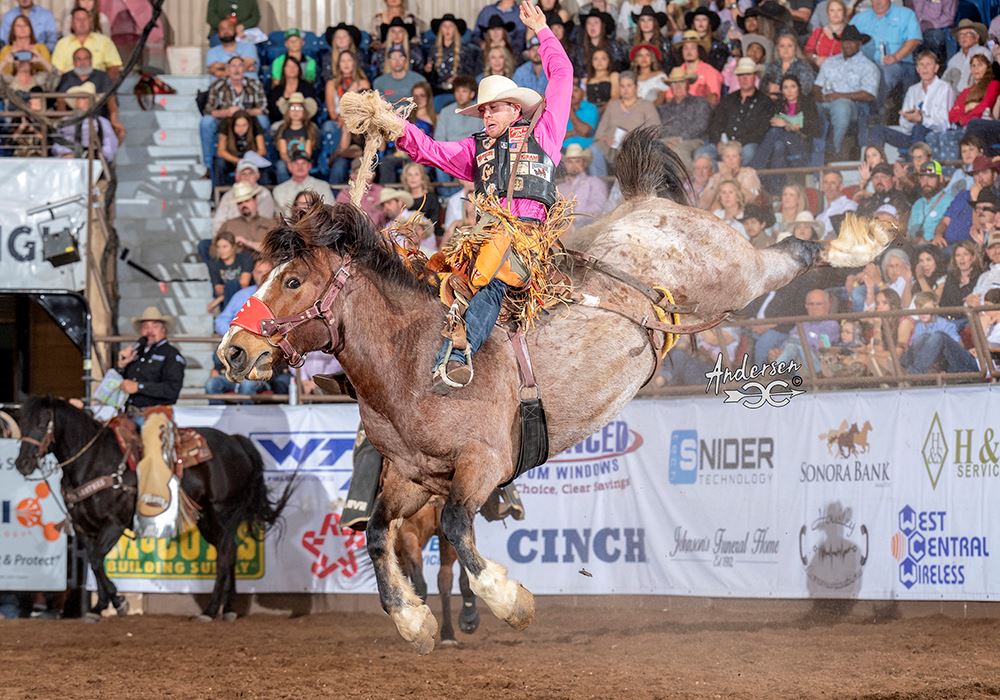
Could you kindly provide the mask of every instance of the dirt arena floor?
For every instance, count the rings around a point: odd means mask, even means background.
[[[810,616],[801,604],[785,615],[771,605],[764,611],[741,605],[679,605],[669,602],[635,604],[625,597],[612,602],[570,604],[540,599],[535,625],[519,634],[486,614],[475,636],[464,636],[459,648],[439,648],[427,657],[417,657],[396,635],[387,617],[373,613],[328,613],[292,618],[256,614],[233,623],[194,624],[180,617],[155,615],[107,618],[98,624],[22,620],[0,623],[0,698],[83,698],[495,698],[980,698],[1000,696],[1000,619],[964,619],[937,615],[899,618],[893,607],[857,609],[845,618]]]

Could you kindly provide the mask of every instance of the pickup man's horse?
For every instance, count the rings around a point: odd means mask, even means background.
[[[112,431],[68,402],[54,397],[31,397],[21,409],[19,424],[22,442],[15,468],[26,477],[36,470],[45,454],[51,453],[62,465],[61,489],[64,495],[104,476],[111,483],[69,507],[72,528],[83,541],[97,585],[98,600],[86,615],[95,622],[110,603],[121,616],[127,613],[127,604],[105,572],[104,558],[133,521],[136,505],[137,474],[125,467],[125,458]],[[236,591],[237,530],[242,522],[247,524],[247,536],[263,539],[264,533],[277,523],[294,486],[291,480],[275,503],[270,500],[263,477],[263,461],[253,444],[245,436],[231,436],[211,428],[199,428],[213,453],[213,459],[184,470],[180,488],[199,506],[198,530],[217,550],[215,585],[209,602],[197,619],[207,621],[214,619],[222,607],[224,620],[236,620],[233,604]]]
[[[496,616],[523,630],[534,618],[534,597],[498,564],[480,555],[474,540],[473,517],[495,487],[513,477],[519,441],[519,378],[514,352],[504,332],[498,329],[477,353],[475,379],[460,392],[443,397],[432,390],[431,369],[446,311],[434,293],[402,264],[390,244],[359,209],[342,203],[327,208],[317,202],[307,211],[299,212],[268,235],[264,250],[278,265],[248,303],[246,319],[260,319],[255,331],[232,326],[217,350],[231,380],[268,377],[282,355],[294,363],[303,352],[322,350],[336,355],[358,393],[362,419],[369,439],[386,459],[384,483],[368,525],[368,550],[375,567],[381,602],[402,636],[420,653],[432,651],[437,625],[429,608],[415,595],[395,556],[394,540],[400,521],[418,511],[434,495],[446,497],[440,527],[469,575],[471,587]],[[665,150],[651,131],[635,130],[626,139],[616,162],[624,203],[586,229],[580,238],[589,242],[585,252],[650,286],[667,285],[677,304],[688,306],[685,322],[712,321],[785,284],[815,265],[857,267],[873,260],[888,244],[895,232],[880,222],[848,218],[835,241],[814,242],[790,238],[761,251],[711,214],[664,198],[675,196],[686,175],[673,154]],[[652,375],[665,336],[651,337],[646,328],[625,315],[585,304],[556,309],[527,334],[535,376],[546,405],[550,455],[567,449],[614,417]],[[580,267],[568,270],[576,290],[592,300],[629,295],[616,281]],[[646,301],[644,315],[655,318]]]

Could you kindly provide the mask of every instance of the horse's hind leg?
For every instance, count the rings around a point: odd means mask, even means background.
[[[482,557],[475,546],[473,522],[475,514],[505,473],[502,469],[490,470],[488,455],[476,454],[462,463],[475,466],[456,470],[449,499],[442,512],[441,527],[445,535],[456,550],[459,560],[468,572],[471,590],[484,601],[495,615],[517,629],[523,631],[534,619],[534,602],[532,594],[518,582],[508,578],[506,569],[500,564]]]
[[[230,578],[235,575],[235,565],[236,553],[235,532],[238,525],[233,514],[220,513],[213,508],[206,508],[198,522],[198,528],[203,538],[216,548],[216,576],[210,600],[200,615],[194,617],[195,621],[206,622],[214,620],[228,595],[230,587]]]
[[[422,603],[403,573],[397,560],[394,541],[402,519],[415,513],[429,499],[429,494],[416,484],[401,478],[388,460],[386,466],[386,475],[382,490],[377,499],[366,529],[368,552],[375,571],[382,607],[391,617],[401,636],[413,646],[418,653],[426,654],[433,650],[437,624],[428,606]]]
[[[476,597],[470,586],[468,574],[464,567],[460,567],[460,571],[459,584],[463,600],[462,608],[459,618],[459,626],[462,631],[467,634],[472,634],[478,629],[480,622],[480,616],[477,605]]]
[[[457,644],[452,623],[450,596],[453,583],[454,564],[457,558],[454,548],[445,540],[443,536],[439,536],[439,547],[440,565],[438,575],[438,586],[442,609],[441,620],[441,631],[440,636],[442,644],[450,643]]]

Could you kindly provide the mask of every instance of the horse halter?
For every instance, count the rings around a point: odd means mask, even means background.
[[[314,319],[325,320],[330,339],[329,347],[331,351],[339,345],[339,334],[337,328],[337,320],[329,313],[333,303],[346,284],[350,274],[351,259],[349,255],[344,257],[341,267],[327,286],[320,298],[300,313],[276,318],[267,304],[255,296],[251,296],[231,322],[231,326],[241,328],[264,338],[268,344],[281,350],[285,355],[290,367],[297,368],[303,365],[305,357],[294,348],[287,337],[292,330]]]
[[[37,451],[36,458],[39,461],[47,455],[51,446],[54,441],[54,412],[50,416],[45,433],[42,438],[38,440],[29,436],[23,436],[18,440],[29,444],[35,446]]]

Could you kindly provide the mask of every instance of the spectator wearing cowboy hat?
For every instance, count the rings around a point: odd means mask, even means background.
[[[937,225],[932,243],[941,247],[947,247],[968,238],[970,229],[973,225],[973,209],[980,194],[983,190],[992,191],[997,178],[997,172],[1000,168],[1000,162],[995,161],[984,155],[978,155],[968,170],[973,182],[969,189],[964,189],[955,194],[944,216]]]
[[[871,130],[870,142],[877,146],[882,146],[887,143],[901,150],[901,154],[906,154],[913,143],[926,141],[929,133],[941,133],[949,128],[949,113],[957,95],[952,85],[937,76],[938,66],[937,56],[931,51],[923,51],[919,56],[916,63],[916,69],[921,81],[910,86],[906,92],[902,108],[899,112],[898,126],[877,126]]]
[[[327,27],[324,34],[325,40],[332,50],[324,52],[321,62],[321,74],[325,80],[332,80],[334,71],[338,64],[340,54],[346,52],[353,55],[358,65],[367,67],[369,63],[367,48],[362,49],[363,38],[361,30],[356,26],[341,22],[336,25]]]
[[[417,83],[424,82],[422,76],[409,68],[406,51],[402,45],[396,45],[386,48],[388,59],[385,65],[386,70],[373,81],[373,88],[378,91],[391,103],[397,102],[401,99],[412,96],[412,89]]]
[[[482,36],[479,43],[484,56],[488,57],[493,49],[500,48],[512,56],[514,52],[511,35],[514,30],[514,23],[504,22],[499,16],[495,15],[489,19],[487,24],[478,28]]]
[[[416,28],[414,24],[406,21],[399,17],[394,17],[389,23],[380,25],[380,32],[382,50],[373,54],[372,59],[371,74],[376,75],[384,72],[386,64],[390,57],[390,51],[401,47],[407,59],[409,70],[419,73],[424,70],[425,63],[423,50],[416,36]]]
[[[85,157],[90,141],[92,126],[98,127],[95,142],[107,163],[112,163],[119,146],[118,138],[109,120],[102,116],[94,115],[74,125],[60,127],[57,133],[61,138],[75,145],[69,146],[59,143],[52,144],[52,154],[61,157]],[[75,99],[70,100],[75,112],[80,113],[86,112],[96,102],[96,89],[93,83],[88,82],[68,89],[67,95],[76,95]]]
[[[334,196],[328,184],[323,181],[309,175],[311,167],[311,158],[306,152],[300,149],[292,149],[287,166],[290,174],[290,179],[280,184],[274,188],[273,197],[279,213],[288,215],[297,195],[304,190],[312,190],[326,203],[334,202]]]
[[[863,46],[862,50],[869,59],[876,63],[882,76],[878,97],[882,112],[886,112],[887,98],[898,90],[904,89],[913,83],[914,63],[913,53],[923,39],[919,23],[914,11],[906,7],[892,5],[889,0],[872,0],[872,8],[855,14],[851,22],[861,33],[870,35],[873,40]]]
[[[967,298],[967,304],[971,306],[979,305],[989,291],[1000,288],[1000,228],[995,227],[996,213],[994,210],[994,226],[987,236],[984,248],[984,265],[985,270],[978,278],[971,297]]]
[[[910,208],[910,202],[903,192],[896,188],[893,169],[888,163],[880,163],[871,170],[871,182],[874,192],[860,203],[857,211],[860,216],[871,218],[882,205],[892,205],[896,210],[900,225],[905,228]]]
[[[687,29],[697,32],[700,44],[706,51],[706,61],[718,71],[722,70],[729,58],[729,50],[725,44],[714,37],[720,26],[722,20],[717,13],[705,7],[699,7],[694,10],[685,13],[685,25]]]
[[[132,325],[140,337],[140,347],[130,346],[119,353],[116,365],[123,377],[121,388],[129,397],[126,406],[138,409],[176,403],[182,389],[186,362],[183,355],[167,341],[168,334],[174,329],[175,317],[164,315],[156,306],[149,306],[138,316],[132,318]]]
[[[658,47],[650,44],[640,44],[632,47],[629,54],[632,72],[636,74],[636,80],[639,97],[658,105],[663,99],[663,93],[667,86],[666,75],[661,68],[663,57]]]
[[[673,69],[667,79],[670,90],[669,97],[657,109],[666,136],[665,143],[675,151],[689,169],[692,167],[693,154],[702,145],[712,117],[712,108],[704,97],[689,94],[688,88],[691,81],[683,67],[678,66]]]
[[[234,200],[233,189],[229,189],[222,197],[217,206],[212,218],[212,236],[218,233],[224,223],[240,215],[239,206]],[[236,164],[236,183],[246,183],[255,187],[261,180],[260,167],[270,167],[270,162],[262,158],[251,160],[245,157]],[[273,220],[275,213],[275,205],[271,193],[265,188],[260,188],[256,196],[258,213],[266,219]],[[211,240],[206,240],[201,258],[206,261]]]
[[[565,12],[564,10],[556,11],[549,10],[545,14],[547,23],[550,28],[568,55],[573,51],[573,44],[575,24],[572,18],[562,19],[560,12]]]
[[[283,68],[286,57],[291,56],[298,60],[302,68],[301,79],[314,84],[317,77],[317,63],[314,58],[303,53],[304,41],[300,29],[292,27],[286,30],[284,34],[284,44],[286,52],[275,59],[271,65],[271,74],[272,84],[277,84],[282,80]]]
[[[829,57],[822,65],[816,79],[813,90],[819,110],[829,121],[834,159],[840,159],[843,155],[844,139],[852,125],[857,125],[858,141],[860,145],[864,144],[867,131],[867,119],[870,112],[870,105],[878,95],[880,80],[879,68],[860,51],[862,45],[871,41],[871,36],[861,33],[854,25],[849,25],[838,38],[841,42],[843,52]]]
[[[909,221],[909,236],[919,243],[930,242],[935,236],[935,232],[950,206],[953,197],[949,189],[945,188],[941,164],[934,159],[922,165],[918,171],[919,197],[913,204]]]
[[[466,42],[462,40],[468,28],[465,21],[450,13],[446,13],[441,17],[431,21],[431,30],[435,36],[435,40],[428,53],[424,70],[433,89],[435,111],[440,113],[443,107],[454,99],[452,94],[454,81],[459,75],[472,76],[482,72],[482,52],[478,45],[473,42]]]
[[[585,77],[592,62],[592,57],[595,51],[604,50],[610,58],[609,70],[613,72],[627,69],[629,60],[626,45],[615,37],[615,22],[611,15],[596,9],[591,9],[588,13],[579,15],[581,30],[577,50],[572,54],[575,76],[579,78]]]
[[[477,34],[476,38],[481,40],[485,38],[489,29],[497,27],[504,27],[508,36],[511,49],[515,51],[523,50],[525,43],[525,27],[520,17],[518,5],[514,0],[499,0],[494,4],[488,5],[480,11],[475,24],[477,28]],[[484,45],[484,52],[488,48]]]
[[[260,215],[258,197],[265,189],[259,185],[239,181],[232,189],[232,198],[239,211],[239,215],[225,222],[218,233],[227,232],[233,235],[239,252],[249,252],[255,255],[260,253],[264,238],[275,225],[275,219]]]
[[[398,245],[409,250],[418,249],[429,257],[438,251],[434,230],[434,224],[421,213],[412,209],[415,203],[412,195],[408,191],[384,187],[379,194],[379,204],[385,216],[386,223]]]
[[[714,112],[708,131],[708,138],[713,143],[724,141],[736,141],[743,145],[743,157],[748,162],[752,160],[758,144],[762,141],[769,127],[771,118],[775,115],[775,105],[768,97],[756,88],[756,80],[759,68],[751,58],[741,58],[738,63],[735,71],[740,87],[739,91],[725,95]]]
[[[721,73],[705,61],[707,55],[698,35],[694,30],[684,31],[682,41],[674,45],[673,49],[675,62],[683,67],[689,77],[693,77],[693,81],[689,86],[689,94],[705,97],[713,108],[719,104],[723,83]]]
[[[319,131],[312,121],[318,110],[317,102],[311,98],[306,98],[300,93],[293,93],[288,99],[282,98],[278,100],[278,107],[284,119],[275,134],[274,140],[280,160],[275,163],[276,176],[279,183],[285,182],[289,176],[289,166],[290,154],[296,150],[304,152],[311,159],[319,144]]]
[[[515,71],[512,77],[513,81],[519,86],[534,90],[539,93],[544,93],[548,83],[548,79],[543,69],[539,51],[539,40],[537,36],[532,36],[527,42],[527,48],[522,52],[522,56],[525,60]]]
[[[588,175],[586,171],[592,161],[592,152],[590,148],[584,148],[574,143],[566,147],[561,163],[564,177],[556,182],[560,195],[567,199],[576,198],[575,216],[573,220],[573,229],[589,225],[601,213],[608,198],[609,190],[607,184],[599,177]]]
[[[663,34],[669,23],[668,15],[664,12],[658,12],[650,5],[644,5],[638,13],[633,14],[632,18],[636,25],[633,41],[633,46],[645,44],[655,46],[659,48],[662,56],[669,57],[671,42],[669,38]]]
[[[627,44],[632,42],[631,41],[637,26],[634,16],[640,12],[643,6],[648,5],[652,7],[655,12],[664,12],[668,9],[666,0],[625,0],[621,3],[616,24],[616,30],[618,39]]]
[[[975,55],[984,55],[992,63],[992,56],[990,51],[985,45],[988,39],[987,26],[969,19],[962,19],[951,32],[958,44],[958,50],[948,61],[942,78],[952,86],[957,94],[969,86],[971,70],[970,62]]]

